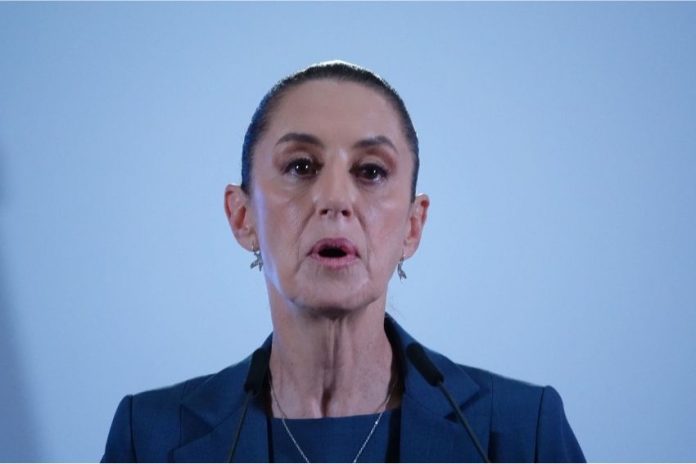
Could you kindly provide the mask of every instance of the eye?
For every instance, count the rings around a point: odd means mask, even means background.
[[[315,176],[319,168],[318,164],[309,158],[299,158],[289,162],[284,169],[284,173],[288,173],[297,177],[303,178]]]
[[[353,174],[357,176],[360,179],[370,183],[376,183],[381,181],[387,178],[388,174],[385,168],[377,164],[371,163],[365,163],[367,164],[358,165],[352,169]]]

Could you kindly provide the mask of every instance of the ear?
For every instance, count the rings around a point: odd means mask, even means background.
[[[254,247],[258,247],[259,243],[256,234],[255,222],[249,206],[249,197],[238,185],[227,185],[225,189],[225,195],[224,202],[225,212],[232,232],[239,244],[248,251],[252,251]]]
[[[411,257],[417,250],[421,239],[423,230],[427,217],[427,213],[430,203],[429,197],[425,194],[418,194],[410,207],[407,234],[404,240],[404,257],[407,258]]]

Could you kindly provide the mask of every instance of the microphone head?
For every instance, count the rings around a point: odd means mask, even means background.
[[[415,342],[408,345],[406,349],[406,355],[411,362],[425,379],[429,383],[433,386],[438,386],[444,382],[444,376],[428,357],[423,348],[419,343]]]
[[[259,394],[263,386],[268,369],[269,359],[270,356],[268,350],[260,348],[253,352],[248,373],[244,385],[244,390],[247,394],[251,393],[254,397]]]

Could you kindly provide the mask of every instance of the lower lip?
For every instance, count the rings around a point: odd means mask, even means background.
[[[338,269],[346,267],[352,264],[358,260],[356,255],[349,254],[342,257],[337,257],[331,258],[322,256],[318,253],[314,253],[309,256],[323,266],[334,269]]]

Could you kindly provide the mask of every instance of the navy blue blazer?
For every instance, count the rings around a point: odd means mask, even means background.
[[[192,379],[169,387],[126,396],[118,406],[107,441],[103,462],[218,462],[226,460],[240,416],[244,398],[243,385],[251,362],[248,358],[215,374]],[[456,364],[441,354],[426,349],[427,354],[444,375],[446,384],[492,462],[584,462],[585,458],[565,416],[560,396],[551,386],[541,387],[506,378],[483,370]],[[450,405],[439,389],[432,387],[405,358],[405,348],[415,340],[387,315],[385,326],[404,376],[404,392],[401,405],[399,460],[406,462],[480,462],[480,458],[464,427],[459,423]],[[263,401],[260,394],[250,405],[234,458],[239,462],[269,462],[268,424]],[[270,350],[271,337],[264,342]]]

